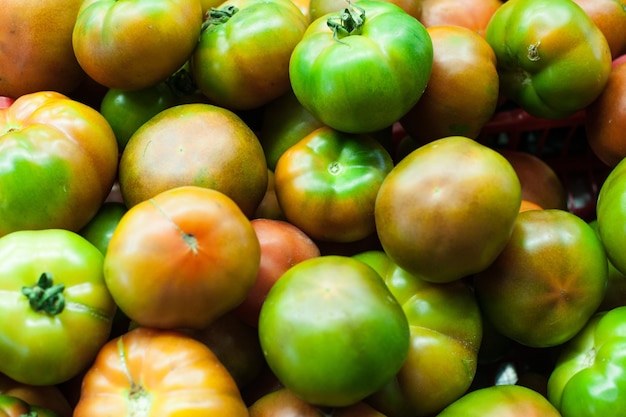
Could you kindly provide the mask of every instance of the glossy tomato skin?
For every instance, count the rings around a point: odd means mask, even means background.
[[[601,93],[607,81],[611,66],[611,52],[605,37],[581,7],[571,0],[561,0],[546,2],[539,0],[515,0],[506,2],[495,12],[487,27],[485,37],[494,50],[497,58],[501,93],[515,102],[532,115],[545,118],[561,118],[566,117],[586,107]]]
[[[119,165],[119,179],[121,194],[126,205],[130,207],[168,189],[187,185],[207,187],[224,193],[234,200],[247,216],[252,216],[267,191],[268,172],[263,149],[256,135],[246,123],[232,111],[213,105],[202,103],[190,103],[171,107],[161,112],[142,125],[133,135],[122,152]]]
[[[34,385],[51,385],[61,383],[75,376],[89,365],[100,348],[108,339],[116,306],[105,284],[102,269],[103,256],[96,247],[76,233],[61,229],[50,229],[33,231],[19,231],[6,235],[0,239],[0,266],[2,305],[0,330],[5,337],[0,344],[0,349],[3,359],[0,365],[0,372],[18,382]],[[50,301],[44,302],[37,296],[44,294]],[[43,337],[47,343],[40,343]]]
[[[247,410],[234,380],[212,351],[206,345],[180,332],[139,327],[108,342],[99,352],[94,364],[84,377],[79,401],[75,408],[73,417],[90,417],[98,415],[131,415],[140,408],[144,417],[177,416],[198,417],[212,415],[247,417]]]
[[[391,126],[418,101],[424,90],[432,69],[433,52],[432,43],[426,30],[420,22],[394,3],[364,0],[348,5],[349,16],[357,16],[355,21],[363,19],[360,14],[365,14],[362,24],[354,35],[338,33],[335,37],[327,22],[336,23],[346,14],[339,12],[322,16],[309,25],[303,37],[294,50],[290,61],[289,74],[294,93],[303,106],[325,124],[338,130],[353,133],[373,132]]]
[[[562,417],[557,409],[541,394],[529,388],[518,385],[496,385],[469,392],[442,411],[436,417]]]
[[[489,21],[495,12],[503,3],[501,0],[422,0],[422,11],[419,18],[426,28],[451,25],[463,27],[471,30],[477,34],[484,37],[486,28]]]
[[[122,2],[107,0],[84,0],[81,4],[72,33],[72,43],[75,56],[86,73],[97,82],[107,87],[128,90],[134,90],[148,87],[164,80],[184,65],[191,55],[197,43],[202,21],[202,8],[199,1],[174,0],[144,0],[129,2]]]
[[[626,244],[626,164],[626,160],[621,160],[611,171],[602,185],[599,194],[596,208],[597,214],[597,230],[608,257],[612,264],[622,273],[626,273],[626,257],[623,250]]]
[[[409,330],[407,320],[400,306],[375,270],[363,262],[348,257],[332,255],[316,257],[303,261],[289,269],[272,287],[262,307],[259,319],[259,336],[267,363],[280,382],[302,400],[317,405],[333,407],[347,406],[362,400],[385,384],[396,374],[406,357],[409,346]]]
[[[234,312],[238,317],[250,326],[257,327],[259,314],[263,303],[269,291],[275,282],[290,268],[300,262],[310,258],[320,256],[320,250],[315,242],[301,230],[294,225],[285,221],[269,219],[258,218],[250,220],[260,244],[261,256],[259,270],[254,285],[247,294],[243,302],[237,306]]]
[[[91,220],[78,233],[85,238],[100,250],[103,255],[106,253],[110,239],[121,218],[125,214],[128,209],[124,204],[117,202],[105,202]]]
[[[106,120],[95,110],[62,94],[53,92],[38,92],[20,97],[9,107],[0,111],[0,141],[2,145],[0,177],[0,186],[3,191],[3,200],[0,206],[0,236],[17,230],[30,229],[61,228],[77,231],[91,219],[110,192],[116,176],[118,153],[114,135]]]
[[[597,309],[604,298],[608,277],[608,266],[605,251],[596,233],[589,224],[570,212],[556,209],[525,211],[519,214],[510,241],[495,261],[487,268],[474,275],[474,285],[481,307],[486,317],[500,333],[526,346],[539,348],[557,346],[566,342],[579,332]]]
[[[429,283],[403,270],[382,251],[365,251],[352,256],[373,267],[383,279],[391,292],[401,305],[409,322],[411,341],[407,359],[394,379],[384,387],[366,400],[388,417],[430,416],[439,411],[465,393],[471,385],[477,370],[478,354],[482,336],[482,320],[478,304],[472,289],[466,282],[460,281],[444,284]]]
[[[256,109],[290,91],[289,74],[289,61],[292,51],[305,32],[308,22],[296,4],[289,0],[228,0],[209,12],[205,20],[198,44],[190,60],[191,73],[201,92],[213,103],[234,110]]]
[[[386,176],[394,166],[390,155],[380,142],[370,135],[345,133],[325,126],[313,131],[284,152],[279,159],[274,174],[276,196],[282,212],[286,219],[314,239],[336,242],[352,242],[365,238],[375,232],[374,205],[378,191]]]
[[[466,27],[450,25],[432,27],[427,29],[433,44],[434,55],[432,72],[427,86],[421,98],[400,120],[402,126],[419,144],[452,135],[459,135],[475,139],[485,124],[493,117],[499,97],[499,79],[496,67],[496,57],[491,47],[482,36]]]
[[[161,328],[202,328],[241,303],[253,285],[259,269],[260,257],[260,246],[254,230],[248,219],[232,199],[218,191],[196,186],[184,186],[165,191],[132,207],[120,220],[110,239],[103,266],[106,283],[119,308],[132,320],[140,325]]]
[[[620,416],[626,406],[624,398],[626,391],[626,384],[620,371],[626,367],[626,345],[625,341],[626,307],[619,307],[612,310],[601,312],[593,316],[580,333],[563,347],[548,381],[548,398],[554,406],[558,408],[563,417],[580,417],[593,415],[615,417]]]
[[[609,45],[613,59],[618,57],[626,52],[626,3],[622,0],[574,0],[590,17],[603,33]]]
[[[77,61],[72,48],[71,36],[77,13],[83,0],[64,0],[44,3],[27,0],[7,0],[2,3],[3,12],[0,16],[0,39],[2,39],[2,47],[0,53],[0,96],[7,96],[15,99],[26,94],[52,90],[67,94],[76,89],[86,76]]]
[[[398,265],[423,279],[435,282],[451,282],[482,270],[494,260],[506,244],[511,234],[521,203],[521,187],[518,177],[509,162],[494,150],[466,137],[452,136],[433,141],[415,150],[398,162],[387,176],[380,188],[376,199],[375,208],[376,229],[383,248]]]

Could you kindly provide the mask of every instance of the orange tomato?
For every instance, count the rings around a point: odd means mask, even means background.
[[[491,17],[502,4],[503,0],[422,0],[422,9],[420,20],[427,28],[435,26],[446,25],[459,25],[470,29],[483,36],[487,25]]]
[[[522,212],[532,210],[542,210],[543,208],[537,204],[533,202],[526,200],[522,200],[521,203],[519,211]]]
[[[215,355],[205,344],[179,332],[138,327],[110,341],[101,349],[93,365],[84,376],[80,397],[72,417],[117,416],[140,415],[144,417],[204,417],[209,415],[235,417],[247,417],[248,413],[235,381]]]

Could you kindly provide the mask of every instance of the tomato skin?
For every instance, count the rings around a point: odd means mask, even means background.
[[[46,385],[38,386],[20,383],[4,375],[0,374],[0,394],[19,398],[32,406],[42,407],[54,412],[63,417],[71,417],[73,409],[62,391],[55,385]]]
[[[422,11],[419,18],[426,28],[449,25],[454,25],[463,27],[471,30],[483,37],[489,21],[495,12],[504,3],[500,0],[422,0]]]
[[[213,103],[234,110],[245,110],[257,108],[288,92],[290,88],[288,69],[291,53],[302,37],[307,27],[308,21],[295,3],[290,0],[229,0],[220,4],[219,8],[211,11],[205,20],[199,42],[190,61],[192,75],[201,92]]]
[[[128,209],[124,204],[117,202],[105,202],[88,224],[79,231],[79,234],[85,238],[100,250],[103,255],[106,253],[110,239],[121,218]]]
[[[623,249],[626,244],[626,208],[626,159],[618,163],[610,172],[601,187],[596,206],[597,216],[597,231],[610,261],[622,274],[626,274],[626,257]]]
[[[103,267],[107,286],[120,309],[132,320],[140,325],[161,328],[200,328],[208,326],[213,320],[231,310],[241,303],[253,285],[259,269],[260,255],[259,243],[252,225],[233,200],[219,191],[195,186],[184,186],[165,191],[130,208],[120,220],[110,240]]]
[[[519,214],[510,240],[495,261],[485,269],[474,275],[474,287],[485,316],[499,332],[523,345],[537,348],[557,346],[566,342],[579,332],[603,301],[608,279],[608,263],[602,244],[593,228],[577,216],[567,211],[555,209],[524,211]]]
[[[468,390],[476,373],[479,349],[483,333],[481,313],[472,288],[466,282],[460,281],[445,284],[429,283],[403,270],[381,250],[360,252],[352,257],[369,265],[378,272],[393,295],[401,305],[409,323],[411,340],[408,357],[393,380],[366,400],[388,417],[417,417],[433,415],[458,398]]]
[[[33,385],[54,385],[70,379],[88,366],[109,336],[116,306],[105,284],[102,269],[103,256],[98,249],[78,234],[62,229],[49,229],[32,231],[17,231],[0,238],[0,293],[2,297],[0,314],[3,318],[0,327],[1,334],[9,336],[0,341],[0,350],[3,360],[0,364],[0,372],[18,382]],[[64,307],[59,310],[47,304],[39,311],[28,300],[36,295],[37,287],[46,288],[40,282],[44,273],[52,285],[63,284],[61,292],[52,299],[64,299]],[[25,286],[34,292],[30,297],[22,291]],[[45,336],[46,344],[40,343]]]
[[[521,186],[515,171],[505,158],[494,150],[471,139],[459,136],[452,136],[433,141],[416,149],[396,164],[380,186],[375,205],[376,229],[384,249],[398,265],[423,279],[434,282],[449,282],[475,273],[488,266],[505,246],[511,234],[521,203]]]
[[[2,148],[1,154],[0,185],[3,191],[3,200],[0,206],[0,236],[17,230],[30,229],[62,228],[77,231],[91,219],[110,192],[116,176],[118,153],[114,135],[106,120],[96,110],[56,92],[38,92],[20,97],[10,107],[0,110],[0,141]]]
[[[171,107],[159,113],[141,126],[133,135],[122,152],[119,164],[119,180],[121,193],[125,203],[129,208],[166,190],[181,186],[202,186],[222,192],[234,200],[247,216],[251,217],[267,191],[268,172],[263,149],[256,135],[246,123],[232,111],[218,106],[202,103],[191,103]]]
[[[199,1],[173,0],[144,0],[129,2],[120,2],[113,0],[83,0],[80,7],[72,33],[72,43],[75,56],[86,73],[97,82],[107,87],[128,90],[135,90],[148,87],[164,80],[185,64],[191,55],[196,45],[202,21],[202,7]]]
[[[315,130],[285,151],[279,159],[274,174],[276,196],[283,214],[288,221],[295,225],[313,239],[337,242],[353,242],[364,238],[375,232],[374,207],[377,193],[383,180],[393,167],[393,162],[389,154],[380,142],[369,135],[345,133],[325,126]]]
[[[79,401],[75,408],[73,417],[90,417],[98,415],[130,416],[140,408],[144,417],[171,416],[198,417],[212,415],[248,417],[247,409],[241,398],[237,385],[226,369],[207,346],[191,337],[179,332],[139,327],[108,342],[99,352],[94,364],[84,377]]]
[[[320,17],[309,25],[302,39],[295,48],[291,57],[289,71],[293,92],[304,107],[325,124],[338,130],[353,133],[375,132],[392,125],[418,101],[424,90],[432,69],[433,52],[432,43],[424,26],[398,6],[389,2],[363,0],[352,4],[352,13],[359,14],[363,9],[365,16],[360,35],[338,35],[337,41],[327,23],[329,19],[335,22],[341,14],[333,13]]]
[[[304,401],[317,405],[335,407],[349,405],[362,400],[386,383],[395,375],[404,361],[409,347],[409,330],[406,316],[377,273],[363,262],[345,256],[320,256],[303,261],[289,269],[272,287],[262,307],[259,319],[259,337],[267,363],[283,385]]]
[[[611,66],[611,53],[606,38],[582,8],[570,0],[559,0],[547,2],[540,0],[509,0],[495,12],[487,27],[485,37],[494,50],[497,58],[501,93],[515,102],[532,115],[545,118],[564,118],[586,107],[601,93],[607,81]]]
[[[534,390],[518,385],[496,385],[473,391],[468,393],[439,413],[436,417],[562,417],[556,408],[544,397]]]

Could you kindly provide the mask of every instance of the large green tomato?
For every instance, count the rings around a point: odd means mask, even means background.
[[[291,57],[289,72],[292,88],[299,101],[322,122],[338,130],[354,133],[373,132],[391,125],[402,117],[419,99],[423,93],[431,73],[433,62],[433,46],[428,32],[421,23],[398,6],[390,2],[364,0],[348,4],[344,12],[332,13],[320,17],[310,24],[302,39],[295,48]]]
[[[532,115],[545,118],[561,118],[566,117],[584,108],[597,98],[604,88],[610,72],[612,59],[608,43],[600,30],[582,8],[572,0],[509,0],[496,10],[486,29],[485,38],[496,53],[501,93],[515,102]]]
[[[461,280],[445,284],[429,283],[409,273],[398,266],[383,251],[366,251],[353,256],[373,267],[380,275],[393,295],[402,306],[410,325],[411,341],[408,357],[396,377],[382,389],[367,400],[388,417],[412,417],[429,416],[439,411],[466,392],[470,386],[477,370],[478,354],[482,336],[482,320],[479,308],[472,289],[467,283]]]
[[[289,72],[289,61],[292,51],[303,35],[307,27],[308,21],[295,3],[290,0],[229,0],[220,4],[219,8],[211,8],[207,14],[197,46],[190,60],[192,75],[201,92],[215,104],[233,110],[246,110],[258,108],[290,91]]]
[[[78,234],[62,229],[48,229],[33,231],[17,231],[0,238],[0,335],[0,357],[0,372],[19,382],[34,385],[54,385],[71,379],[86,369],[109,337],[116,306],[105,284],[103,272],[103,255],[98,249]]]
[[[597,231],[609,258],[614,267],[622,273],[626,273],[626,224],[626,159],[618,163],[610,172],[601,187],[596,206],[597,220]]]
[[[626,407],[626,379],[624,375],[626,368],[626,307],[618,307],[613,310],[597,313],[577,336],[566,344],[562,350],[548,382],[548,398],[560,411],[563,417],[585,417],[592,416],[615,417],[622,416]]]
[[[406,317],[401,307],[376,271],[366,264],[353,258],[336,255],[328,255],[307,259],[288,269],[271,288],[261,309],[258,328],[261,345],[268,365],[283,385],[303,400],[312,404],[327,406],[347,406],[362,400],[390,381],[402,366],[409,350],[409,329]]]

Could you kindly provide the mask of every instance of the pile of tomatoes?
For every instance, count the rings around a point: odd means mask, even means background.
[[[471,416],[618,417],[626,405],[626,167],[626,113],[626,4],[621,0],[247,0],[70,0],[38,2],[7,0],[0,21],[0,414],[9,416],[88,417],[107,416],[277,416],[442,417]],[[589,217],[573,212],[562,174],[531,151],[480,142],[481,133],[495,117],[511,108],[533,120],[564,121],[583,115],[587,150],[607,169]]]

